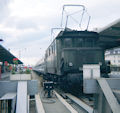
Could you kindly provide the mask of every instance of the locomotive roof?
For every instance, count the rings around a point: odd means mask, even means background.
[[[72,30],[68,28],[63,31],[60,31],[58,35],[57,36],[53,41],[48,47],[46,50],[48,50],[48,49],[54,41],[55,40],[61,38],[67,38],[67,37],[71,38],[78,37],[83,36],[81,37],[92,38],[90,37],[95,38],[99,38],[99,34],[97,32],[91,31],[82,31]]]
[[[90,38],[88,37],[97,38],[99,37],[99,34],[97,32],[89,31],[83,31],[69,30],[63,30],[65,31],[61,31],[56,38],[64,38],[69,37],[70,38],[77,37],[81,37],[79,36],[84,37]]]
[[[117,20],[105,27],[99,31],[98,31],[100,38],[99,38],[101,46],[106,49],[112,49],[110,48],[120,47],[120,19]]]

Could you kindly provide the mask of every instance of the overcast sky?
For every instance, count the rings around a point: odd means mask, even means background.
[[[62,6],[65,4],[80,4],[84,5],[87,9],[87,11],[91,17],[89,28],[91,30],[95,28],[101,28],[116,20],[120,18],[120,0],[68,0],[0,0],[0,37],[5,41],[1,44],[17,57],[21,59],[25,64],[34,65],[37,61],[43,57],[44,57],[44,53],[46,49],[49,45],[51,41],[51,37],[50,36],[51,32],[51,28],[57,27],[61,27],[60,26],[62,11]],[[73,26],[74,28],[74,23]]]

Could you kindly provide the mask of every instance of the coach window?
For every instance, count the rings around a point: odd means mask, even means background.
[[[50,56],[51,54],[51,46],[49,47],[50,51]]]
[[[56,39],[54,42],[54,53],[56,53]]]
[[[46,51],[45,58],[47,58],[47,53]]]
[[[53,46],[53,54],[54,52],[54,42],[52,48]]]
[[[49,49],[48,51],[48,57],[49,55]]]

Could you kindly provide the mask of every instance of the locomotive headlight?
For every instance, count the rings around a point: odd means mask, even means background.
[[[71,62],[69,62],[69,66],[72,67],[73,65],[73,63]]]

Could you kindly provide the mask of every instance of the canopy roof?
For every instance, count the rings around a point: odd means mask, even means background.
[[[116,47],[120,47],[120,19],[118,19],[118,20],[112,23],[100,30],[98,32],[100,36],[100,44],[103,48],[108,49],[110,49]]]
[[[9,64],[13,64],[13,58],[17,58],[13,55],[1,45],[0,46],[0,62],[5,62],[6,60]],[[18,64],[24,64],[19,60],[18,60]]]

